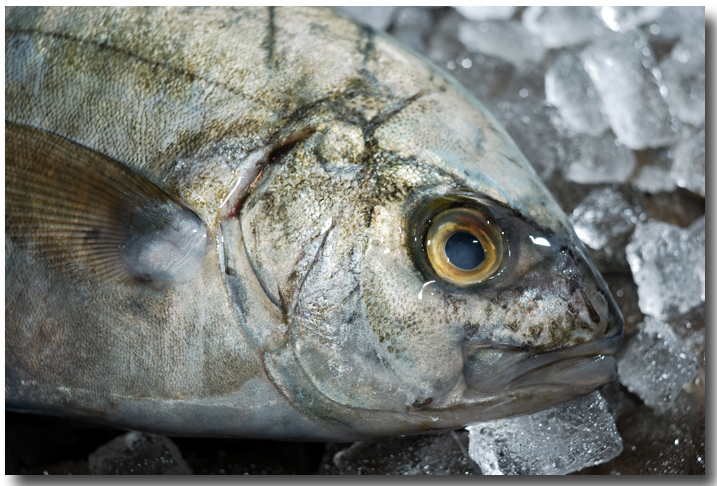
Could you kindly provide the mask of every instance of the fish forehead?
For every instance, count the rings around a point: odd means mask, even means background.
[[[540,226],[560,231],[572,231],[566,216],[526,159],[506,132],[483,106],[448,79],[451,89],[435,91],[418,100],[379,128],[376,135],[382,148],[407,158],[418,160],[452,176],[468,189],[514,209]]]
[[[6,73],[6,119],[54,132],[117,159],[188,201],[206,219],[215,215],[233,180],[241,176],[241,161],[290,120],[302,115],[312,123],[310,108],[328,99],[344,105],[338,110],[369,122],[381,113],[397,111],[373,128],[378,147],[453,173],[473,189],[521,210],[541,224],[552,225],[559,210],[533,170],[498,123],[454,82],[445,78],[435,67],[409,53],[389,39],[337,17],[330,10],[307,8],[243,8],[239,9],[169,8],[65,8],[61,9],[9,9],[6,21],[8,63]],[[416,99],[400,107],[402,100]]]

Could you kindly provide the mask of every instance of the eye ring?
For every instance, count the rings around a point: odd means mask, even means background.
[[[465,287],[483,282],[495,274],[501,265],[503,254],[503,240],[501,232],[495,223],[485,214],[476,208],[464,207],[459,207],[442,211],[433,218],[427,231],[425,249],[429,263],[438,277],[456,286]],[[452,237],[460,233],[467,233],[473,236],[482,247],[484,255],[482,260],[473,268],[463,268],[451,262],[446,251],[446,247]]]

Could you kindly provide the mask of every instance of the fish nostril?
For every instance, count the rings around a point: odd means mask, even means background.
[[[567,247],[563,247],[558,254],[556,261],[556,270],[561,273],[562,273],[567,269],[571,259],[568,251]]]

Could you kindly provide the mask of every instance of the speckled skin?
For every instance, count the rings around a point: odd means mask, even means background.
[[[206,224],[208,245],[193,279],[156,286],[69,277],[26,250],[22,234],[6,237],[6,406],[92,418],[126,427],[184,435],[212,435],[337,440],[455,428],[469,423],[533,410],[589,392],[610,380],[615,372],[612,357],[622,332],[621,316],[603,281],[586,256],[567,219],[508,135],[481,105],[445,74],[389,39],[322,8],[6,9],[6,120],[54,134],[115,160],[185,202]],[[420,227],[437,209],[452,204],[480,205],[494,217],[507,242],[502,269],[484,284],[458,289],[434,277],[416,240]]]

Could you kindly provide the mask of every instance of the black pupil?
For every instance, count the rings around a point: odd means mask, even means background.
[[[448,240],[445,245],[445,253],[450,263],[456,267],[463,270],[470,270],[475,268],[482,263],[485,258],[485,252],[477,237],[468,232],[460,231],[453,234]]]

